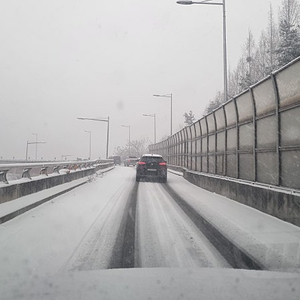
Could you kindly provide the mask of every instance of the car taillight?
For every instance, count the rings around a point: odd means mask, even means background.
[[[159,165],[162,166],[166,166],[167,165],[166,162],[160,162]]]
[[[143,162],[138,162],[139,165],[145,165],[147,163]]]

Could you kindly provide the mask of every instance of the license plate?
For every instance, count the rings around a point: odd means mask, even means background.
[[[155,172],[158,170],[154,169],[149,169],[146,171]]]

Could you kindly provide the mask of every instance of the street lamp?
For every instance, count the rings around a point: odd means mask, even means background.
[[[35,151],[36,149],[35,154],[35,159],[37,162],[37,148],[38,142],[37,144],[38,140],[38,134],[36,133],[31,133],[36,136],[36,147]]]
[[[154,94],[153,96],[157,97],[161,97],[170,98],[170,133],[171,133],[170,135],[172,136],[172,93],[170,94],[163,94],[165,95]]]
[[[154,125],[154,144],[156,144],[156,114],[142,114],[143,116],[148,117],[153,117]]]
[[[131,153],[131,148],[130,133],[130,125],[122,125],[120,126],[125,127],[129,129],[129,158]]]
[[[227,72],[227,51],[226,32],[226,7],[225,0],[222,0],[222,2],[208,2],[212,0],[206,0],[198,2],[190,1],[177,1],[177,4],[186,5],[198,4],[205,5],[216,5],[223,6],[223,54],[224,76],[224,102],[228,101],[227,100],[228,94]]]
[[[35,145],[39,144],[43,144],[47,142],[44,141],[42,141],[28,142],[27,140],[26,151],[26,162],[28,159],[28,145],[31,144],[37,144]]]
[[[66,154],[65,155],[61,155],[61,160],[64,161],[62,160],[67,160],[67,157],[70,157],[74,155]]]
[[[89,133],[89,161],[91,158],[91,131],[85,130],[83,130],[87,133]]]
[[[107,135],[106,152],[106,159],[108,158],[108,154],[109,142],[109,116],[106,118],[94,118],[78,117],[77,119],[81,120],[98,121],[103,122],[107,122]]]

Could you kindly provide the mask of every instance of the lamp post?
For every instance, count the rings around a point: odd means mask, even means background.
[[[37,148],[38,142],[37,144],[38,140],[38,134],[36,133],[31,133],[36,136],[36,144],[35,155],[35,159],[37,162]]]
[[[26,162],[28,159],[28,145],[31,144],[37,144],[35,145],[39,144],[43,144],[47,142],[44,141],[42,141],[38,142],[40,141],[30,142],[27,141],[26,150]]]
[[[83,130],[87,133],[89,133],[89,161],[91,158],[91,131],[85,130]]]
[[[154,144],[156,144],[156,114],[142,114],[143,116],[148,117],[153,117],[154,125]]]
[[[156,97],[161,97],[170,98],[170,136],[172,136],[172,93],[170,94],[162,94],[164,95],[157,94],[152,95]]]
[[[66,154],[65,155],[61,155],[61,160],[64,161],[62,160],[67,160],[67,157],[70,157],[74,155]]]
[[[79,117],[76,119],[83,120],[96,121],[103,122],[107,122],[107,135],[106,152],[106,160],[108,157],[109,141],[109,116],[106,118],[93,118]]]
[[[122,125],[120,126],[125,127],[129,129],[129,157],[131,153],[131,148],[130,133],[130,125]]]
[[[177,1],[177,4],[186,5],[198,4],[205,5],[215,5],[222,6],[223,8],[223,59],[224,71],[223,69],[224,75],[224,102],[228,101],[227,100],[228,94],[227,72],[227,51],[226,32],[226,5],[225,0],[222,0],[222,2],[209,2],[212,0],[206,0],[198,2],[190,1]]]

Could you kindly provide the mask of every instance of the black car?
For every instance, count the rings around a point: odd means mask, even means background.
[[[146,154],[141,157],[136,166],[136,181],[140,181],[141,178],[145,178],[156,179],[161,182],[166,182],[167,180],[167,164],[166,162],[161,155],[155,154]]]

